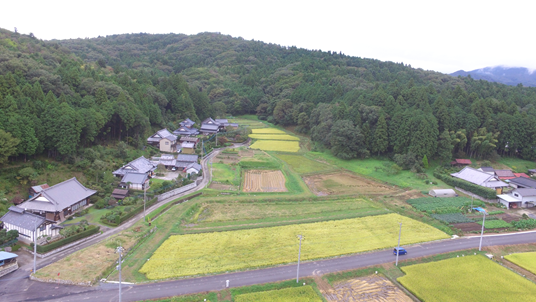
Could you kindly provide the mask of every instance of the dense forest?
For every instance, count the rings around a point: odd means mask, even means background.
[[[536,88],[514,87],[468,78],[454,77],[436,72],[413,68],[405,64],[353,57],[331,51],[309,50],[241,39],[215,33],[192,35],[169,34],[159,35],[141,34],[117,35],[97,38],[46,41],[0,29],[0,160],[9,156],[30,156],[43,153],[61,157],[69,156],[90,145],[120,140],[135,146],[141,145],[154,129],[162,127],[174,128],[179,120],[188,117],[196,121],[212,116],[255,114],[260,118],[284,126],[295,126],[296,131],[310,135],[317,148],[329,149],[339,158],[351,158],[379,155],[411,154],[418,158],[439,158],[445,161],[457,156],[488,158],[499,155],[516,156],[528,159],[536,159]]]

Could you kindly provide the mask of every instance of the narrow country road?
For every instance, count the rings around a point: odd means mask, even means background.
[[[133,285],[123,285],[122,301],[134,301],[225,289],[226,280],[230,280],[230,287],[236,287],[280,281],[296,278],[296,265],[288,265],[271,268],[180,280]],[[90,288],[33,282],[31,286],[27,289],[16,287],[0,292],[1,301],[93,301],[118,301],[118,284],[108,284]],[[323,274],[394,262],[395,259],[391,249],[319,261],[303,262],[300,266],[300,277],[312,276],[313,272]],[[478,248],[480,237],[466,237],[407,246],[408,255],[401,256],[400,260],[415,258],[466,249]],[[536,243],[536,231],[497,235],[488,235],[484,237],[483,246],[523,244],[524,243]]]

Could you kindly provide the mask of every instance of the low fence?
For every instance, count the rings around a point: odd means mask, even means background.
[[[158,202],[182,193],[192,189],[196,187],[198,182],[197,181],[182,187],[166,192],[162,194],[157,197]]]

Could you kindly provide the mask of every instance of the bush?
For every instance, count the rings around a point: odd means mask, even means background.
[[[95,208],[98,209],[102,209],[106,207],[107,206],[106,202],[102,199],[98,198],[100,199],[95,203]]]
[[[463,189],[471,192],[484,198],[489,199],[496,199],[497,194],[495,190],[473,184],[467,181],[461,179],[455,178],[449,175],[443,174],[443,169],[439,167],[434,171],[434,176],[449,185]]]
[[[39,245],[37,245],[37,252],[42,254],[50,251],[78,240],[95,234],[99,232],[100,228],[101,227],[90,225],[86,230],[79,233],[70,237],[59,240],[49,244],[43,246]],[[33,250],[33,243],[29,244]]]
[[[536,219],[523,219],[525,220],[516,221],[512,221],[511,223],[513,226],[514,227],[518,229],[532,229],[536,228]]]

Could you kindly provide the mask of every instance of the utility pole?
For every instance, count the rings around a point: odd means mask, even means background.
[[[146,220],[146,184],[144,184],[144,223]]]
[[[119,302],[121,302],[122,295],[121,292],[121,272],[122,256],[123,248],[120,246],[118,246],[116,251],[119,255],[119,263],[118,267],[119,275]]]
[[[297,273],[297,277],[296,281],[298,284],[299,280],[299,270],[301,254],[301,244],[303,236],[302,235],[298,235],[299,241],[300,239],[299,244],[299,254],[298,258]]]
[[[399,265],[398,264],[398,259],[400,250],[400,246],[401,232],[402,223],[399,223],[400,227],[399,232],[398,245],[396,257],[396,261],[395,266]]]
[[[483,215],[483,220],[481,234],[479,247],[479,251],[481,251],[483,236],[484,228],[485,224],[485,220],[486,212],[484,212]]]
[[[37,234],[37,227],[38,227],[37,225],[34,231],[34,257],[33,272],[35,275],[36,271],[36,252],[37,240],[36,242]]]
[[[217,134],[219,133],[217,131],[216,134],[216,148],[218,143],[217,137],[218,138]]]

